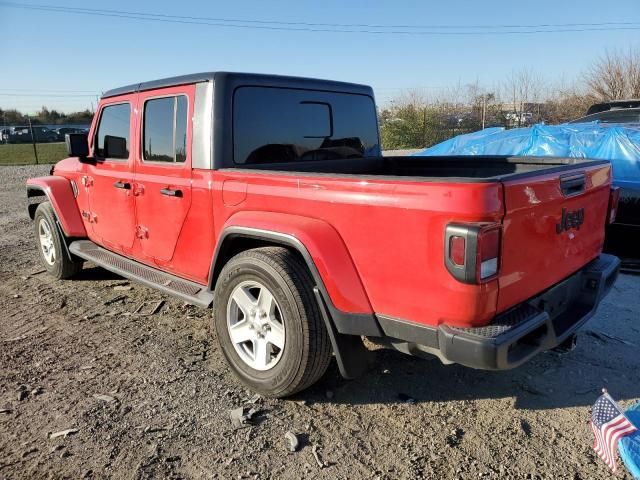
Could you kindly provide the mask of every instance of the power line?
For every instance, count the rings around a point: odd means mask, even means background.
[[[36,97],[53,98],[51,97],[60,98],[67,98],[88,97],[95,97],[99,95],[95,94],[47,94],[37,93],[33,94],[21,93],[6,93],[0,92],[0,96],[19,97]]]
[[[38,92],[49,93],[47,92],[56,93],[68,93],[72,94],[81,93],[93,93],[95,90],[68,90],[46,89],[41,89],[19,88],[4,88],[3,86],[2,90],[12,92]]]
[[[419,89],[417,90],[428,89],[435,90],[448,88],[451,86],[437,86],[433,85],[435,86],[417,86],[395,87],[379,87],[373,86],[371,87],[375,90],[385,90],[383,91],[392,90],[400,90]]]
[[[319,23],[296,21],[263,20],[247,19],[174,15],[118,10],[97,9],[37,4],[20,4],[13,2],[1,1],[0,4],[20,8],[45,8],[53,10],[94,13],[117,14],[175,19],[197,20],[206,21],[284,25],[322,26],[346,28],[362,27],[367,28],[395,28],[418,29],[422,28],[445,29],[463,28],[476,29],[534,28],[571,27],[612,26],[638,26],[640,22],[604,22],[582,23],[513,24],[491,25],[409,25],[375,24]]]
[[[387,35],[471,36],[504,35],[601,31],[640,30],[640,22],[613,22],[522,25],[484,25],[480,26],[448,25],[429,25],[415,26],[356,24],[327,24],[303,22],[291,22],[231,19],[204,17],[197,17],[112,10],[95,9],[37,4],[19,4],[11,2],[0,1],[0,5],[11,8],[86,15],[168,23],[189,24],[234,28],[288,31],[337,33],[353,33]],[[401,28],[408,29],[429,28],[433,30],[382,30],[387,28]],[[441,31],[455,28],[467,30],[451,31]],[[482,31],[472,31],[476,29],[494,29]],[[517,30],[503,30],[507,28],[514,28]],[[373,27],[379,30],[368,30]]]

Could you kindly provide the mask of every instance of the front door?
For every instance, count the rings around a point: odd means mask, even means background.
[[[187,121],[193,116],[193,103],[195,90],[193,85],[188,85],[140,93],[139,102],[141,113],[141,146],[136,163],[135,185],[136,197],[136,234],[140,240],[142,260],[146,262],[152,261],[161,267],[171,270],[171,261],[184,223],[191,204],[191,122]]]
[[[92,132],[92,148],[96,164],[87,166],[82,182],[88,194],[90,211],[82,214],[87,215],[92,227],[94,240],[108,249],[126,254],[130,254],[135,238],[135,220],[134,199],[132,190],[133,180],[134,152],[131,151],[132,139],[135,133],[132,113],[135,109],[135,95],[120,97],[112,103],[104,104],[98,113],[99,119],[95,132]]]

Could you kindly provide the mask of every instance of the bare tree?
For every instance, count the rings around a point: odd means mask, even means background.
[[[540,114],[539,105],[544,95],[546,85],[544,79],[535,71],[531,69],[522,69],[517,71],[512,71],[508,77],[504,85],[504,97],[511,100],[509,108],[512,112],[512,122],[518,126],[522,125],[526,113],[536,114],[539,118]],[[535,109],[534,112],[529,110]]]
[[[562,81],[549,89],[549,94],[543,105],[542,118],[546,123],[554,124],[567,122],[583,116],[589,107],[598,100],[586,92],[586,85],[576,82],[566,82]]]
[[[477,120],[478,125],[483,129],[486,127],[490,113],[490,110],[495,110],[497,106],[496,103],[496,93],[487,90],[479,84],[478,79],[475,82],[467,85],[467,97],[466,104],[471,108],[471,112]]]
[[[590,88],[590,93],[600,101],[615,100],[640,97],[640,49],[630,49],[627,53],[616,51],[608,51],[592,65],[585,75],[585,83]]]
[[[640,98],[640,49],[630,50],[627,57],[627,77],[628,93],[630,98]]]
[[[456,135],[474,131],[488,126],[503,125],[509,127],[529,125],[534,122],[542,121],[553,124],[566,122],[583,116],[590,105],[599,101],[624,98],[640,98],[640,49],[631,49],[625,53],[606,52],[579,80],[561,81],[554,85],[548,82],[534,69],[513,70],[503,83],[491,86],[482,85],[478,79],[466,84],[460,81],[448,87],[426,93],[423,89],[406,90],[380,112],[381,137],[385,148],[412,148],[429,146]]]

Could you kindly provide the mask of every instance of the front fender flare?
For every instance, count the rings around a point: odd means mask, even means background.
[[[47,176],[28,179],[26,184],[27,188],[27,197],[32,197],[45,195],[51,204],[56,214],[58,220],[65,236],[72,238],[82,238],[87,237],[87,233],[77,205],[72,186],[69,180],[63,177],[57,176]],[[28,211],[32,219],[32,212]]]

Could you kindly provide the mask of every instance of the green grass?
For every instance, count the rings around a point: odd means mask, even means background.
[[[20,165],[35,164],[35,159],[32,144],[0,144],[0,165]],[[52,164],[68,156],[66,150],[65,142],[59,143],[48,143],[36,144],[38,156],[38,163],[45,164]]]

